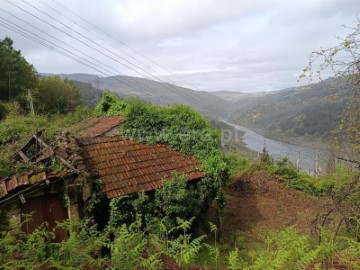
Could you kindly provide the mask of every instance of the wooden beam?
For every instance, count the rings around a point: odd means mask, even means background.
[[[81,172],[77,169],[67,161],[63,158],[60,156],[56,154],[55,154],[65,166],[72,170],[78,174]]]
[[[355,160],[352,160],[340,157],[336,157],[337,159],[352,163],[356,164],[360,166],[360,162]]]
[[[17,153],[25,162],[29,162],[30,161],[28,157],[20,150],[18,150]]]
[[[51,152],[52,150],[48,144],[47,144],[40,138],[35,134],[33,136],[38,142],[40,144],[45,148],[47,148],[51,149]]]

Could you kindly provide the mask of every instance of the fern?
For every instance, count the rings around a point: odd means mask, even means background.
[[[237,247],[236,249],[230,252],[228,257],[228,261],[229,267],[227,267],[231,270],[239,270],[243,268],[244,267],[244,263],[243,262],[240,258],[239,255],[239,251]]]

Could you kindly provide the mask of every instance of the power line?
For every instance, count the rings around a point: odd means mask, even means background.
[[[87,43],[59,28],[39,17],[30,12],[15,4],[7,0],[5,0],[5,1],[26,13],[46,24],[72,38],[80,42],[91,49],[92,49],[107,57],[116,62],[124,66],[129,68],[135,72],[141,75],[150,80],[152,79],[148,77],[140,72],[139,72],[133,68],[121,62],[109,55],[104,53],[100,50],[96,48],[93,47]],[[111,51],[96,42],[93,41],[87,37],[83,35],[77,31],[72,29],[63,23],[57,20],[51,16],[42,11],[30,4],[23,0],[21,0],[25,3],[26,3],[40,12],[46,15],[56,22],[57,22],[63,25],[67,28],[80,34],[80,35],[93,43],[97,44],[102,48],[106,49],[106,50],[111,52]],[[166,88],[165,85],[160,85],[165,88]]]
[[[59,53],[64,56],[72,59],[77,62],[90,68],[96,71],[105,76],[113,75],[108,73],[107,73],[97,66],[90,61],[84,58],[74,54],[66,49],[60,47],[52,42],[47,40],[20,26],[5,19],[0,17],[1,25],[6,28],[19,34],[46,47]],[[112,77],[115,80],[125,84],[129,87],[133,87],[126,81],[126,82],[120,80],[115,76]],[[157,98],[150,93],[150,95],[156,99]],[[50,43],[51,45],[47,44]],[[61,50],[57,49],[60,48]],[[126,79],[126,77],[123,78]]]
[[[14,17],[32,27],[59,41],[69,47],[75,50],[101,64],[115,71],[121,75],[121,73],[117,70],[99,61],[91,56],[80,51],[74,47],[51,35],[39,28],[25,21],[5,10],[1,8],[0,9],[1,10]],[[129,80],[125,77],[123,77],[124,81],[128,82],[126,84],[131,88],[132,86],[128,84],[133,84],[141,89],[141,88],[145,88],[146,90],[150,91],[148,94],[157,100],[159,100],[158,98],[152,95],[151,90],[145,86],[140,86],[138,82],[136,82],[133,80]],[[115,76],[120,75],[112,72],[107,69],[105,69],[110,74],[107,74],[103,72],[101,72],[101,74],[105,74],[105,76],[110,76],[108,75]],[[84,57],[76,56],[82,58],[82,60],[89,62],[91,63],[89,64],[95,65],[95,64],[88,60],[83,58]],[[47,40],[45,41],[52,43],[52,45],[57,46],[59,46]],[[42,38],[38,36],[39,35],[33,34],[39,38]],[[21,28],[20,26],[16,25],[17,27]],[[61,48],[65,51],[66,49]],[[99,71],[98,69],[95,70]],[[116,79],[116,80],[120,81],[117,79]],[[103,67],[101,68],[104,69]]]
[[[127,48],[141,57],[151,63],[160,68],[171,75],[179,79],[187,84],[192,87],[192,88],[200,91],[199,89],[175,74],[174,74],[169,70],[165,67],[159,64],[154,61],[128,45],[124,42],[119,40],[120,39],[115,38],[108,33],[102,29],[98,27],[78,14],[68,8],[64,5],[55,0],[51,0],[55,3],[74,15],[89,25],[96,29],[100,32],[123,46]],[[38,0],[59,14],[70,20],[69,18],[57,11],[43,1],[42,0]],[[135,60],[138,61],[136,58],[124,52],[123,53]],[[84,28],[82,28],[86,30],[88,29]]]
[[[115,38],[95,25],[74,12],[55,0],[51,0],[74,15],[79,18],[86,23],[99,31],[104,34],[112,40],[116,41],[120,44],[126,47],[132,51],[146,60],[152,63],[161,68],[167,72],[171,74],[171,72],[140,53],[123,42]],[[198,105],[208,110],[206,103],[199,99],[193,96],[189,96],[186,90],[183,90],[182,87],[175,87],[172,84],[168,85],[177,92],[181,92],[179,94],[185,97],[191,101],[195,99],[198,103]],[[37,0],[44,4],[52,10],[58,14],[64,17],[73,23],[79,26],[86,31],[93,33],[93,31],[89,31],[88,28],[83,27],[62,13],[54,9],[43,1],[41,0]],[[139,61],[134,57],[129,54],[118,49],[121,52],[130,57],[142,65],[147,66]],[[200,91],[200,90],[184,80],[180,77],[180,79],[194,88]],[[160,82],[167,84],[167,83],[155,76]],[[172,83],[176,85],[176,82],[172,81],[173,80],[167,79]],[[161,76],[159,73],[155,72],[156,73]],[[205,106],[201,105],[205,103]],[[95,36],[99,38],[96,34]],[[161,86],[165,87],[164,85]]]
[[[63,23],[56,19],[52,16],[24,0],[20,0],[30,6],[39,12],[59,23],[68,29],[78,34],[84,38],[95,44],[101,48],[120,58],[128,63],[133,65],[142,71],[158,80],[164,84],[160,85],[167,90],[169,86],[178,92],[182,92],[182,95],[192,101],[197,98],[190,96],[180,88],[176,88],[176,87],[164,81],[156,76],[149,73],[136,65],[133,64],[129,61],[115,53],[98,43],[90,39],[78,31],[75,30]],[[92,47],[86,43],[78,39],[67,33],[61,29],[56,27],[49,23],[41,19],[40,20],[42,21],[71,37],[79,41],[85,45],[93,49],[115,61],[124,66],[129,68],[135,72],[143,76],[148,79],[152,80],[154,78],[150,78],[146,75],[123,63],[104,53],[98,49]],[[11,4],[19,8],[25,12],[33,16],[33,14],[12,3]],[[206,106],[201,105],[202,101],[198,100],[200,106],[207,109]],[[7,0],[4,0],[9,3],[11,3]],[[36,15],[35,17],[39,19]]]
[[[145,70],[137,65],[134,64],[118,54],[107,48],[95,41],[84,35],[80,32],[72,28],[60,21],[56,19],[52,16],[50,15],[46,12],[31,4],[25,0],[20,0],[24,3],[28,5],[34,9],[48,17],[56,22],[60,23],[63,26],[71,31],[75,32],[83,38],[87,40],[101,48],[105,50],[111,54],[121,59],[127,63],[129,64],[125,64],[116,60],[115,61],[124,66],[141,75],[149,79],[148,75],[158,80],[165,83],[165,82],[156,76],[149,73]],[[104,54],[105,55],[113,59],[113,60],[115,59],[110,56]],[[103,53],[99,50],[97,51],[103,54]],[[141,72],[138,71],[135,68],[140,70]],[[4,0],[8,2],[10,1],[6,0]],[[132,66],[136,67],[134,68],[131,66]]]
[[[145,75],[133,68],[121,62],[109,55],[104,53],[100,50],[92,46],[78,38],[70,34],[58,27],[52,24],[37,16],[30,12],[15,4],[10,2],[9,0],[5,0],[5,1],[21,10],[26,13],[34,17],[44,23],[45,23],[55,29],[76,40],[80,42],[84,45],[98,52],[103,55],[120,64],[143,76],[146,77]],[[55,21],[61,24],[72,31],[74,31],[79,34],[84,38],[104,49],[109,51],[111,51],[106,48],[96,42],[95,42],[83,35],[77,31],[70,28],[70,27],[55,19],[51,16],[42,11],[35,7],[34,8],[37,10],[42,13],[46,15]],[[22,0],[24,2],[33,7],[32,5]]]
[[[34,17],[44,23],[59,31],[76,40],[80,42],[86,46],[115,61],[127,67],[148,79],[150,79],[149,77],[121,62],[109,55],[104,53],[98,49],[93,47],[87,43],[77,38],[61,29],[46,21],[42,19],[30,12],[15,4],[10,2],[6,0],[5,1],[21,10],[26,13]],[[54,20],[54,21],[59,23],[63,25],[67,28],[77,33],[94,43],[115,55],[117,55],[98,43],[91,40],[79,32],[72,29],[66,25],[64,23],[60,22],[51,16],[23,0],[21,0],[25,3],[26,3],[40,12],[44,14]],[[185,92],[183,88],[174,86],[165,82],[160,79],[161,83],[163,84],[159,84],[165,89],[169,89],[166,87],[169,86],[173,88],[176,92],[180,92],[180,96],[181,95],[192,101],[197,99],[193,96],[189,96],[189,94]],[[208,110],[207,103],[206,106],[202,105],[203,101],[198,99],[198,104],[200,106]],[[150,74],[150,76],[155,77],[157,76],[155,76]]]

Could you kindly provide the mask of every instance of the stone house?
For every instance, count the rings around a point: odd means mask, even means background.
[[[186,180],[191,181],[199,180],[205,176],[200,169],[201,164],[195,157],[184,154],[172,149],[168,145],[142,143],[134,141],[125,136],[118,135],[117,130],[124,121],[122,117],[117,116],[113,117],[92,117],[67,130],[55,140],[54,145],[48,145],[40,139],[41,133],[33,134],[29,140],[16,154],[16,158],[26,163],[30,162],[40,165],[40,169],[32,170],[12,176],[0,179],[0,217],[4,218],[9,222],[21,223],[24,218],[23,214],[32,214],[32,220],[23,227],[24,231],[31,232],[46,221],[50,229],[54,229],[57,221],[61,221],[68,218],[75,219],[82,217],[91,201],[96,183],[100,180],[101,186],[98,194],[107,205],[110,199],[120,196],[158,189],[162,186],[164,180],[171,178],[174,172],[185,176]],[[58,229],[55,233],[57,241],[61,240],[65,233]]]

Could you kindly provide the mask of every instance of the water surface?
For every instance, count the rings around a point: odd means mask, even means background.
[[[326,153],[322,150],[305,147],[298,145],[282,142],[267,138],[251,129],[247,128],[243,126],[237,125],[230,123],[226,123],[244,132],[242,139],[246,146],[248,148],[259,153],[261,153],[265,144],[268,154],[276,159],[284,157],[288,157],[291,162],[295,164],[299,163],[299,169],[307,172],[313,174],[314,172],[316,161],[318,158],[318,167],[320,167],[320,170],[324,170],[325,163],[326,157]]]

